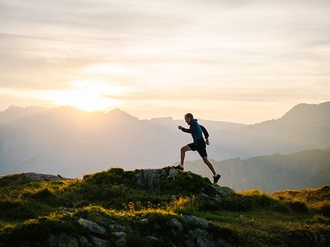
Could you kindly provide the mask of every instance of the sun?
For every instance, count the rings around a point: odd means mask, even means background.
[[[70,89],[66,90],[58,90],[52,91],[48,93],[47,98],[56,105],[62,106],[67,105],[73,106],[88,112],[99,111],[105,111],[111,108],[115,107],[119,104],[119,100],[113,98],[110,96],[115,96],[119,94],[119,89],[112,86],[105,82],[90,82],[78,81],[74,81],[69,83],[71,84]]]

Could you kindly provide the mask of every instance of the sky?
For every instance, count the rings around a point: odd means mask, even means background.
[[[170,116],[179,120],[187,112],[193,113],[195,117],[212,120],[252,123],[279,118],[298,103],[318,104],[330,100],[330,1],[326,0],[177,0],[69,0],[1,0],[0,8],[0,112],[12,105],[26,107],[31,106],[56,107],[62,105],[71,105],[87,111],[99,111],[106,112],[119,108],[141,119]]]

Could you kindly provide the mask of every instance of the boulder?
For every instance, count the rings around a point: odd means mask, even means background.
[[[79,224],[83,226],[90,231],[90,232],[99,234],[104,235],[106,231],[107,230],[103,227],[92,221],[81,218],[80,218],[78,222],[79,222]]]
[[[184,228],[183,227],[182,223],[178,220],[176,218],[172,218],[174,219],[171,219],[170,223],[171,225],[174,229],[174,230],[178,232],[182,232]]]
[[[113,232],[112,235],[116,237],[115,244],[118,247],[122,247],[126,246],[127,242],[127,234],[124,232]]]
[[[111,246],[109,241],[98,238],[93,236],[92,238],[94,243],[94,247],[109,247]]]
[[[192,225],[193,226],[199,227],[206,228],[209,226],[210,222],[207,220],[203,218],[198,217],[193,215],[184,215],[183,218],[187,223]]]
[[[142,188],[145,189],[152,191],[158,191],[161,189],[161,185],[162,181],[164,181],[168,175],[168,171],[164,168],[162,169],[152,169],[136,170],[135,174],[137,185]]]
[[[63,233],[59,235],[50,235],[49,240],[49,246],[52,247],[62,246],[69,247],[79,247],[79,244],[77,238],[70,236],[64,233]]]

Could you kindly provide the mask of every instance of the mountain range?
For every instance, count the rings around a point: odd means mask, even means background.
[[[0,113],[0,175],[30,171],[43,173],[60,174],[69,177],[80,177],[84,174],[107,169],[111,167],[120,167],[125,169],[150,168],[157,168],[173,164],[179,159],[179,151],[180,147],[192,141],[190,135],[179,131],[176,126],[185,124],[183,120],[174,120],[170,117],[142,120],[118,109],[112,111],[107,114],[103,113],[89,113],[69,106],[50,109],[39,107],[29,107],[25,108],[12,106]],[[283,165],[276,154],[290,154],[306,150],[323,149],[330,147],[330,101],[316,105],[300,104],[295,106],[280,118],[250,125],[199,119],[199,123],[205,126],[209,131],[211,144],[208,148],[209,157],[215,161],[220,161],[235,165],[226,165],[234,171],[223,171],[223,179],[232,178],[230,174],[240,174],[240,171],[260,169],[250,167],[244,164],[250,159],[259,156],[268,156],[272,161],[267,172],[276,171]],[[200,159],[196,152],[187,154],[187,160],[193,160]],[[238,189],[245,189],[244,185],[234,184]],[[269,189],[258,182],[254,185]],[[225,167],[224,163],[220,163],[218,168]]]
[[[330,148],[325,149],[320,149],[304,151],[290,154],[278,154],[261,156],[245,159],[236,158],[218,162],[214,161],[212,162],[218,173],[222,174],[221,184],[239,190],[245,190],[258,188],[268,193],[283,190],[291,190],[307,188],[314,188],[325,185],[329,185],[330,181]],[[190,161],[185,164],[187,170],[210,177],[211,173],[201,161]]]
[[[187,142],[191,142],[189,135],[184,135],[178,131],[177,125],[184,122],[170,118],[160,118],[148,120],[141,120],[119,109],[113,110],[107,114],[99,113],[89,113],[69,106],[50,109],[38,107],[32,107],[24,108],[12,106],[5,111],[0,113],[0,174],[4,174],[30,171],[50,173],[57,173],[72,177],[81,176],[85,173],[92,172],[118,166],[128,169],[162,166],[175,162],[178,158],[178,149]],[[244,125],[236,123],[204,121],[209,127],[209,131],[219,131],[227,129],[236,129]]]

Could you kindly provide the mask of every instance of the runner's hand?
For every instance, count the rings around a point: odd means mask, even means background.
[[[181,125],[177,127],[179,128],[178,129],[182,130],[183,127]]]
[[[210,143],[208,137],[205,141],[205,142],[208,146]]]

